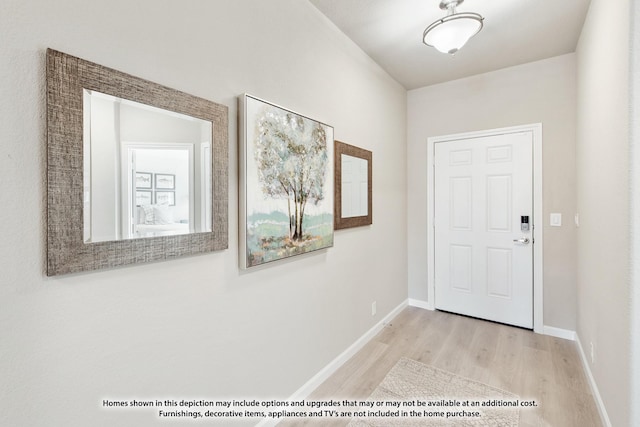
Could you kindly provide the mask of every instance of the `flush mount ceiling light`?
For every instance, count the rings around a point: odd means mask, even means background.
[[[454,54],[467,43],[467,41],[481,30],[483,26],[483,17],[476,13],[469,12],[457,13],[455,8],[465,0],[442,0],[440,4],[440,8],[447,11],[447,16],[436,21],[427,27],[423,34],[423,42],[427,45],[435,48],[441,52],[450,54]]]

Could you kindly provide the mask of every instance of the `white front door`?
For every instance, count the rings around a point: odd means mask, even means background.
[[[530,131],[435,143],[435,307],[438,309],[528,328],[533,328],[533,188],[532,165],[533,135]],[[530,230],[522,230],[521,224],[527,220]]]

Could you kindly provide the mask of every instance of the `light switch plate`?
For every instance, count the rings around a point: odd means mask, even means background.
[[[562,225],[562,214],[560,213],[551,213],[550,216],[550,226],[556,226],[558,227]]]

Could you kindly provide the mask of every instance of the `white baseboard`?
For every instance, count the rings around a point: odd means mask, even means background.
[[[597,385],[593,376],[585,353],[579,337],[576,333],[576,341],[583,366],[585,372],[601,419],[602,422],[605,427],[611,427],[612,425],[607,413],[606,408],[599,392]]]
[[[576,340],[576,331],[569,330],[553,327],[547,326],[543,326],[543,334],[546,335],[555,337],[569,340],[574,341]]]
[[[414,307],[422,308],[424,309],[433,311],[434,307],[426,301],[415,299],[409,298],[408,301],[408,305]]]
[[[288,400],[301,400],[307,397],[314,390],[334,373],[345,363],[361,349],[408,305],[408,300],[405,300],[357,340],[342,353],[334,359],[301,387],[290,396]],[[272,427],[278,424],[282,419],[270,419],[266,418],[256,425],[256,427]]]

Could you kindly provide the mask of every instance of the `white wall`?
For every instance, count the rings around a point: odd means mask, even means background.
[[[606,0],[593,0],[577,48],[577,86],[578,100],[577,145],[578,209],[580,216],[580,226],[578,230],[578,336],[587,353],[593,342],[595,360],[590,367],[613,426],[629,425],[630,326],[629,257],[629,72],[629,1],[619,1],[615,8]]]
[[[543,123],[543,189],[544,233],[544,325],[575,331],[576,324],[575,283],[575,247],[576,231],[572,221],[576,205],[575,190],[575,55],[569,54],[562,56],[414,90],[408,92],[408,263],[409,297],[420,300],[427,301],[427,185],[426,166],[428,137],[534,123]],[[549,216],[551,212],[563,213],[563,227],[549,227]]]
[[[631,327],[630,331],[631,347],[630,374],[631,390],[629,402],[640,402],[640,224],[638,220],[640,216],[640,3],[634,0],[631,4],[631,25],[630,58],[631,62],[630,89],[630,198],[631,205],[630,214],[631,261],[630,276]],[[640,425],[640,405],[630,405],[630,425]]]
[[[0,426],[71,426],[156,425],[154,412],[104,411],[100,406],[102,397],[287,397],[407,297],[406,192],[406,118],[406,93],[307,2],[296,0],[195,0],[187,2],[156,0],[89,2],[82,0],[3,0],[0,15],[0,141],[0,174],[4,207],[0,211],[0,379]],[[53,48],[229,106],[230,181],[229,186],[230,249],[224,251],[164,262],[51,278],[45,278],[45,48]],[[335,248],[245,272],[238,271],[237,216],[237,96],[245,91],[335,126],[335,138],[374,152],[374,226],[336,232]],[[371,317],[371,302],[377,300],[378,316]]]

